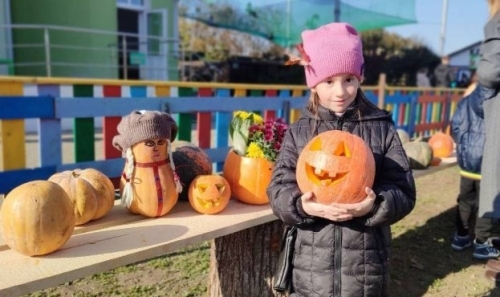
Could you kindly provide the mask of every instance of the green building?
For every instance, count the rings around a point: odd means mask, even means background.
[[[153,80],[178,80],[177,64],[178,40],[178,0],[9,0],[0,0],[0,75],[8,75],[101,78],[111,78]]]

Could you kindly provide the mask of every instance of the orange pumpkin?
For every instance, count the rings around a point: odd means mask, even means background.
[[[432,149],[434,158],[435,157],[444,158],[451,156],[453,152],[454,148],[454,143],[453,138],[449,135],[442,132],[438,132],[434,134],[429,138],[428,143]]]
[[[91,168],[85,169],[75,169],[74,171],[79,177],[84,179],[92,185],[96,194],[98,207],[95,214],[91,220],[96,220],[108,214],[113,207],[115,202],[115,191],[114,186],[110,179],[106,175],[99,171],[95,169]]]
[[[188,194],[189,202],[193,209],[200,213],[207,214],[215,214],[220,212],[225,209],[229,202],[231,194],[230,187],[226,179],[219,175],[199,175],[190,183]]]
[[[22,254],[30,256],[43,255],[51,253],[57,250],[64,245],[73,233],[75,225],[75,215],[73,209],[73,204],[63,188],[53,182],[41,180],[37,180],[23,184],[15,188],[6,196],[4,201],[0,210],[0,222],[5,243],[12,249]]]
[[[63,188],[72,202],[75,215],[75,225],[81,225],[86,223],[92,219],[96,213],[98,204],[96,194],[92,185],[84,179],[80,177],[80,175],[74,171],[62,171],[64,172],[57,173],[51,176],[48,180],[56,183]]]
[[[318,202],[323,204],[340,203],[355,203],[363,200],[366,196],[365,187],[372,187],[375,175],[375,161],[371,150],[361,138],[355,135],[344,131],[332,130],[320,134],[311,139],[303,149],[300,154],[297,163],[296,173],[298,185],[302,192],[313,192]]]
[[[174,206],[178,199],[178,194],[174,180],[174,174],[170,166],[168,155],[167,140],[162,138],[148,139],[132,145],[131,150],[134,158],[133,165],[133,173],[130,183],[133,198],[128,208],[132,213],[140,214],[149,217],[158,217],[167,214]],[[120,189],[122,196],[126,182],[124,175],[122,175]],[[129,164],[129,159],[125,165],[124,172],[127,172]]]
[[[263,158],[251,158],[240,156],[231,150],[226,157],[223,168],[223,176],[229,183],[233,197],[242,202],[256,205],[269,203],[269,199],[267,195],[266,190],[270,182],[274,163],[271,162]]]

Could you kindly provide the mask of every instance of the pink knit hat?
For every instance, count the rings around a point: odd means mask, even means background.
[[[339,74],[351,74],[355,75],[360,79],[364,62],[362,48],[362,43],[357,31],[350,25],[346,23],[331,23],[312,30],[306,30],[302,32],[303,47],[306,57],[309,61],[305,67],[305,71],[307,86],[311,88],[327,78]]]

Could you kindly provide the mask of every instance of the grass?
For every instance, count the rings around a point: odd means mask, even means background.
[[[417,204],[415,210],[407,217],[393,226],[393,238],[391,264],[391,296],[404,297],[475,297],[500,296],[500,290],[484,278],[484,261],[474,260],[471,255],[473,251],[453,252],[450,246],[450,240],[454,230],[454,209],[459,187],[458,169],[453,167],[433,174],[417,179]],[[28,295],[23,297],[58,297],[67,296],[84,297],[107,296],[164,296],[187,297],[206,296],[209,267],[210,243],[206,242],[199,245],[189,247],[152,260],[122,267]]]

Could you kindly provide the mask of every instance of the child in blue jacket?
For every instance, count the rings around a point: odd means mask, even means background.
[[[457,199],[456,232],[452,241],[452,248],[457,251],[461,251],[473,245],[473,257],[477,259],[492,259],[500,256],[500,251],[494,247],[489,239],[491,235],[493,224],[492,219],[477,216],[478,210],[481,173],[481,165],[485,140],[484,117],[482,104],[485,98],[489,98],[494,91],[479,85],[470,94],[464,97],[459,103],[457,109],[452,118],[451,125],[451,134],[457,145],[457,159],[460,170],[460,191]],[[470,226],[474,218],[476,218],[475,227],[475,238],[472,242],[470,235]]]

